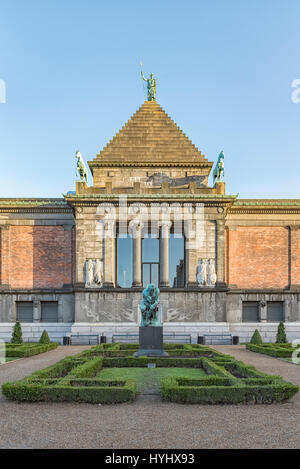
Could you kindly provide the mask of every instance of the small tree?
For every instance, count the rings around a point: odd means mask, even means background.
[[[46,330],[44,330],[42,334],[39,342],[42,344],[48,344],[50,343],[50,339],[48,334]]]
[[[258,345],[262,344],[263,342],[262,338],[258,330],[256,329],[253,334],[250,341],[251,344]]]
[[[17,321],[14,327],[12,335],[11,343],[16,344],[22,344],[23,342],[22,336],[22,332],[21,325],[19,321]]]
[[[283,343],[288,343],[285,330],[285,326],[284,326],[283,322],[280,322],[278,326],[276,339],[276,343],[280,344]]]

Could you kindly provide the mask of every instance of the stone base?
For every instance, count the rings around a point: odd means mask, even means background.
[[[163,350],[163,326],[148,326],[146,327],[139,327],[139,350],[133,355],[136,357],[142,356],[155,357],[167,357],[168,353]]]

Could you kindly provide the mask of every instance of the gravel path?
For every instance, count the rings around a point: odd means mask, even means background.
[[[9,362],[0,366],[0,385],[8,381],[14,381],[19,380],[31,374],[36,371],[47,367],[53,364],[67,356],[77,354],[84,350],[89,349],[91,346],[58,346],[56,349],[48,352],[15,361]],[[1,395],[0,400],[5,398]]]
[[[183,405],[161,402],[159,396],[139,396],[134,403],[108,406],[65,403],[26,403],[17,403],[4,400],[0,401],[0,419],[1,423],[0,448],[109,448],[113,449],[134,448],[165,448],[169,449],[202,448],[300,448],[300,393],[286,404],[266,405],[206,406],[196,405]],[[247,363],[256,365],[258,369],[275,374],[280,374],[290,381],[300,384],[300,366],[245,351],[243,346],[218,346],[218,350],[233,355]],[[51,363],[33,363],[38,357],[24,360],[0,367],[0,376],[2,382],[7,380],[7,374],[22,376]],[[44,355],[43,360],[47,355],[63,353],[59,349]],[[69,352],[73,352],[70,347],[66,348]],[[55,359],[63,357],[56,355]],[[80,350],[77,346],[75,353]],[[3,380],[3,371],[6,376]]]

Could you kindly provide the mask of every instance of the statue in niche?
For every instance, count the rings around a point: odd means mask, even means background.
[[[215,267],[215,263],[214,259],[210,258],[208,264],[208,285],[214,287],[216,283],[217,279],[217,277]]]
[[[207,283],[207,260],[205,259],[200,259],[198,263],[196,276],[197,280],[199,286],[205,286]]]
[[[96,259],[94,263],[94,283],[97,285],[102,285],[103,281],[103,262],[98,259]]]
[[[92,286],[96,287],[100,285],[101,286],[103,282],[103,263],[101,260],[97,259],[93,260],[94,259],[89,259],[86,261],[85,268],[85,280],[86,286],[92,287],[90,286]]]
[[[160,296],[160,290],[154,284],[150,284],[142,291],[142,303],[140,304],[141,318],[141,322],[140,327],[152,326],[161,326],[158,316],[158,305],[160,301],[159,294]]]
[[[93,259],[90,259],[86,261],[85,271],[86,275],[86,285],[91,286],[94,282],[94,264],[92,260]]]

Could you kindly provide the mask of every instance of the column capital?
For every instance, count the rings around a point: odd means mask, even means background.
[[[140,220],[131,220],[128,225],[128,231],[134,239],[136,237],[140,237],[141,235],[142,230],[144,226],[144,223]]]
[[[158,223],[160,227],[164,227],[171,228],[172,224],[172,221],[168,220],[160,220]]]

